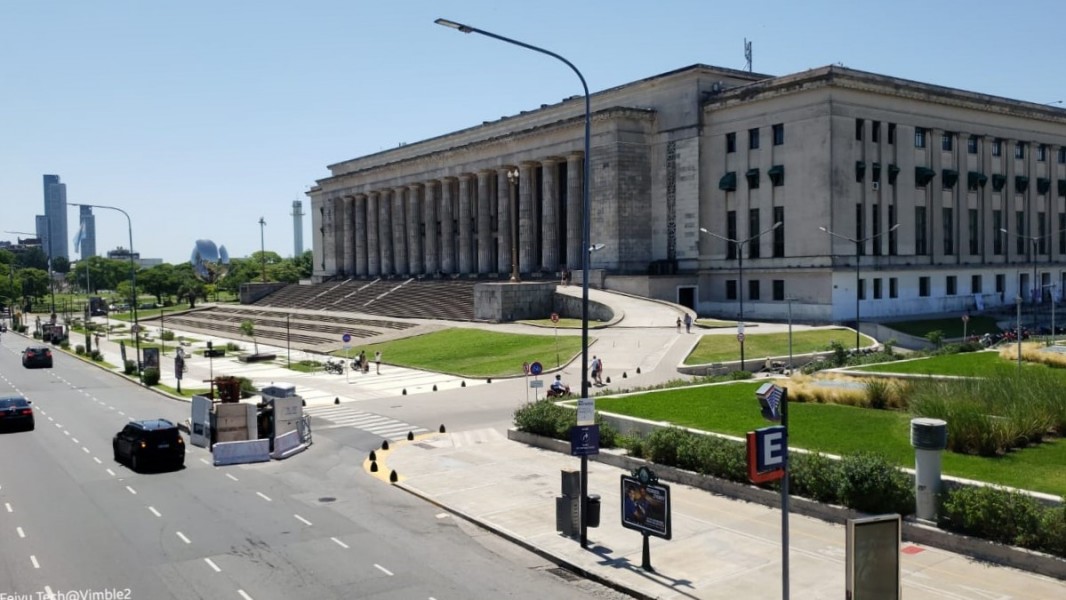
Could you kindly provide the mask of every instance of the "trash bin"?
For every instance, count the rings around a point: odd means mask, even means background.
[[[592,494],[588,496],[586,505],[588,510],[588,514],[586,518],[586,526],[595,528],[599,526],[601,509],[601,497],[598,495]]]

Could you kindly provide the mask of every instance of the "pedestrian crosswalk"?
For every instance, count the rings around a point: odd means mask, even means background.
[[[419,427],[394,419],[361,410],[355,406],[342,404],[304,408],[304,413],[312,417],[312,429],[317,430],[347,427],[356,428],[394,441],[406,438],[409,432],[416,435],[427,432],[425,428]],[[328,425],[322,425],[315,422],[320,419],[331,423]]]

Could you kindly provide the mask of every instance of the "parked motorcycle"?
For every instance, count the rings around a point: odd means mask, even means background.
[[[324,369],[326,373],[333,374],[343,374],[344,370],[344,365],[342,361],[335,361],[330,359],[325,362]]]

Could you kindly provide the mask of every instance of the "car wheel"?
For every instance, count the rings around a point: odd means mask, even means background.
[[[118,447],[117,443],[113,443],[113,461],[121,463]]]

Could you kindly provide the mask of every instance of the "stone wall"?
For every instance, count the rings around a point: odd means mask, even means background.
[[[285,287],[290,284],[279,282],[273,282],[269,283],[249,283],[241,284],[239,292],[240,304],[251,304]]]

